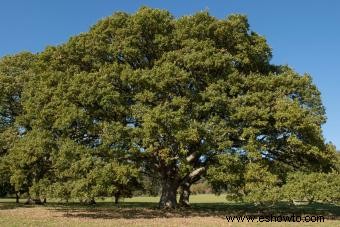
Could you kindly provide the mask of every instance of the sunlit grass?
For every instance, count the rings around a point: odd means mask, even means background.
[[[195,195],[192,195],[190,198],[190,202],[193,203],[224,203],[228,202],[225,195],[221,195],[207,194],[199,194]],[[122,199],[122,202],[145,202],[158,203],[159,201],[159,196],[141,196],[137,197],[127,198]],[[104,198],[97,201],[109,202],[113,202],[113,198]]]

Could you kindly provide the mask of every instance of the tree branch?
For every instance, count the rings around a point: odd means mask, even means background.
[[[192,184],[195,179],[206,171],[206,167],[201,167],[197,169],[196,169],[188,175],[188,182],[189,180]]]
[[[196,151],[192,153],[188,156],[187,155],[186,161],[189,163],[193,162],[197,157],[198,156],[198,152]]]

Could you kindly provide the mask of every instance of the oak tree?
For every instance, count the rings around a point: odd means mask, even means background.
[[[176,195],[179,188],[181,192],[180,205],[188,205],[191,185],[196,182],[212,168],[208,175],[212,183],[232,179],[231,186],[243,181],[246,189],[257,187],[255,170],[261,169],[268,183],[284,177],[287,172],[298,169],[324,171],[330,169],[334,151],[323,139],[321,126],[325,121],[325,114],[319,92],[309,75],[300,75],[286,66],[275,66],[270,63],[272,52],[264,37],[252,31],[244,15],[231,15],[223,19],[214,18],[207,11],[175,19],[168,11],[143,7],[133,14],[119,12],[101,20],[87,32],[73,37],[62,45],[47,48],[36,56],[37,60],[31,68],[33,75],[25,85],[20,100],[23,110],[16,122],[24,133],[8,155],[21,164],[13,169],[12,181],[21,186],[27,178],[32,192],[44,194],[39,185],[50,184],[55,193],[91,200],[96,196],[104,194],[117,195],[138,185],[138,173],[144,173],[158,178],[162,188],[159,206],[163,208],[173,208],[177,206]],[[231,169],[232,177],[225,174],[214,180],[214,173],[221,167],[224,172],[229,170],[224,164],[232,168],[242,166],[247,174],[238,178],[236,169]],[[230,164],[230,157],[241,163]],[[34,145],[35,136],[40,140]],[[21,156],[25,158],[19,160],[14,158]]]

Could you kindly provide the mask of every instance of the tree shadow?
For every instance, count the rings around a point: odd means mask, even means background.
[[[0,200],[0,210],[6,210],[15,209],[20,207],[21,208],[31,208],[37,206],[35,205],[26,205],[23,203],[7,202],[6,200],[5,202]]]
[[[16,204],[12,202],[0,202],[0,210],[13,209],[20,207],[28,208],[37,207],[44,207],[51,211],[57,212],[59,216],[74,218],[105,219],[136,219],[140,218],[144,219],[163,218],[213,217],[224,218],[228,215],[251,215],[255,216],[278,215],[298,215],[302,216],[307,215],[321,215],[325,217],[325,219],[336,219],[340,220],[340,206],[333,204],[315,203],[307,205],[294,205],[283,202],[272,205],[258,205],[243,203],[193,203],[190,208],[182,208],[171,210],[162,210],[157,208],[158,203],[152,202],[121,202],[118,206],[111,202],[99,202],[95,205],[84,205],[77,203],[48,203],[44,205],[32,205]]]
[[[297,206],[286,203],[280,203],[269,206],[257,206],[253,204],[239,203],[198,203],[192,204],[190,208],[182,208],[171,210],[161,210],[157,208],[157,203],[124,202],[119,207],[115,207],[113,203],[98,204],[98,205],[91,207],[85,207],[79,208],[79,206],[67,207],[54,207],[53,209],[59,212],[63,212],[63,215],[67,217],[72,217],[112,219],[132,219],[141,218],[145,219],[160,218],[167,218],[180,217],[184,218],[197,217],[216,217],[225,218],[226,215],[251,215],[255,216],[276,215],[298,215],[302,216],[307,215],[321,215],[328,219],[340,219],[340,207],[333,204],[328,204],[316,203],[308,205],[301,205]]]

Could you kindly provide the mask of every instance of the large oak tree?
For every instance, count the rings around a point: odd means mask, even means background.
[[[168,11],[143,7],[134,14],[119,12],[101,20],[87,32],[71,38],[68,42],[59,46],[51,47],[36,55],[37,61],[31,69],[34,75],[24,87],[21,100],[23,111],[17,122],[24,134],[9,156],[13,160],[25,162],[13,168],[15,183],[28,176],[33,177],[30,184],[36,192],[39,184],[51,184],[57,192],[78,197],[92,198],[99,195],[118,193],[137,184],[137,167],[140,172],[159,178],[162,188],[159,207],[177,207],[176,192],[181,187],[181,205],[188,205],[191,185],[201,178],[212,165],[217,171],[227,154],[236,155],[238,159],[277,174],[279,169],[283,172],[303,168],[326,170],[330,168],[330,160],[334,153],[325,142],[322,135],[321,126],[325,121],[325,115],[318,90],[309,75],[299,75],[288,67],[270,65],[272,53],[265,38],[250,30],[247,18],[241,15],[231,15],[224,19],[218,19],[204,12],[175,19]],[[36,167],[27,172],[20,170],[22,166],[29,167],[32,159]],[[30,142],[35,135],[40,139],[37,150]],[[27,159],[14,159],[26,153]],[[239,165],[229,165],[235,169]],[[36,165],[42,161],[45,165]]]

